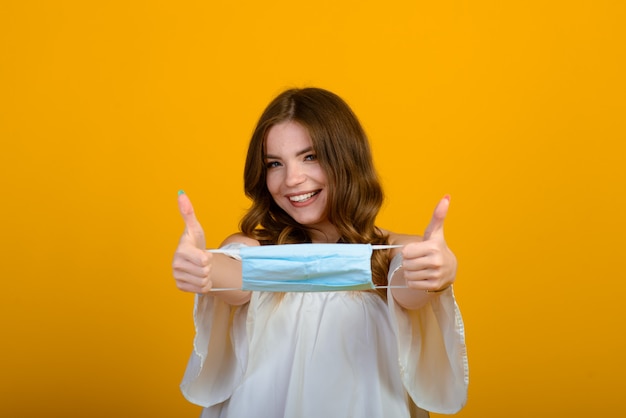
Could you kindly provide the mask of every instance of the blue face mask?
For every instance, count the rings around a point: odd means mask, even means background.
[[[399,247],[400,246],[361,244],[286,244],[288,245],[244,246],[234,249],[208,250],[212,252],[223,253],[241,259],[243,281],[241,290],[246,290],[275,292],[304,292],[361,290],[374,289],[371,270],[371,256],[373,250]],[[215,291],[232,289],[212,289]]]

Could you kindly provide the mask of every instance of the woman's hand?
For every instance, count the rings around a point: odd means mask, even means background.
[[[457,262],[455,255],[447,246],[444,236],[443,224],[449,207],[450,197],[446,195],[439,203],[435,209],[431,220],[424,234],[423,240],[406,243],[401,251],[403,258],[402,268],[407,286],[412,289],[423,290],[429,292],[435,292],[445,290],[454,282],[456,276]]]
[[[211,274],[212,270],[213,254],[206,251],[206,242],[203,229],[196,217],[191,203],[188,197],[184,193],[180,193],[178,197],[178,203],[179,209],[185,223],[185,229],[181,237],[172,262],[173,274],[178,288],[183,291],[198,293],[206,293],[210,291],[212,286]]]

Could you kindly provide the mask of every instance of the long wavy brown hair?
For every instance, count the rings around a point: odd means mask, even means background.
[[[332,92],[318,88],[289,89],[276,97],[265,109],[256,126],[249,145],[244,172],[244,186],[246,195],[252,200],[252,205],[240,222],[242,233],[259,240],[263,245],[311,242],[309,230],[294,220],[275,203],[267,187],[264,154],[265,141],[271,126],[285,122],[296,122],[307,129],[319,162],[328,179],[328,198],[327,217],[340,233],[340,242],[386,244],[389,238],[375,224],[376,217],[382,205],[384,196],[373,162],[368,139],[356,116],[344,100]],[[378,285],[387,285],[388,251],[373,251],[372,262],[373,282]]]

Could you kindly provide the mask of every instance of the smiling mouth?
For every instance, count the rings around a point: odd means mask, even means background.
[[[306,193],[299,195],[291,196],[290,195],[289,200],[293,202],[300,203],[304,202],[308,200],[319,193],[319,191],[313,191],[315,192]]]

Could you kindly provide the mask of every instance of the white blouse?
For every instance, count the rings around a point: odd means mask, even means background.
[[[395,304],[389,290],[387,303],[374,292],[360,291],[342,292],[291,292],[285,293],[253,292],[250,302],[239,307],[232,306],[209,294],[196,296],[194,314],[196,333],[193,351],[181,384],[182,393],[190,402],[203,406],[202,418],[295,417],[303,418],[334,417],[359,417],[368,418],[429,416],[425,411],[448,414],[458,412],[467,401],[468,369],[463,322],[451,287],[416,311],[408,311]],[[401,264],[401,257],[396,257],[391,263],[389,278]]]

